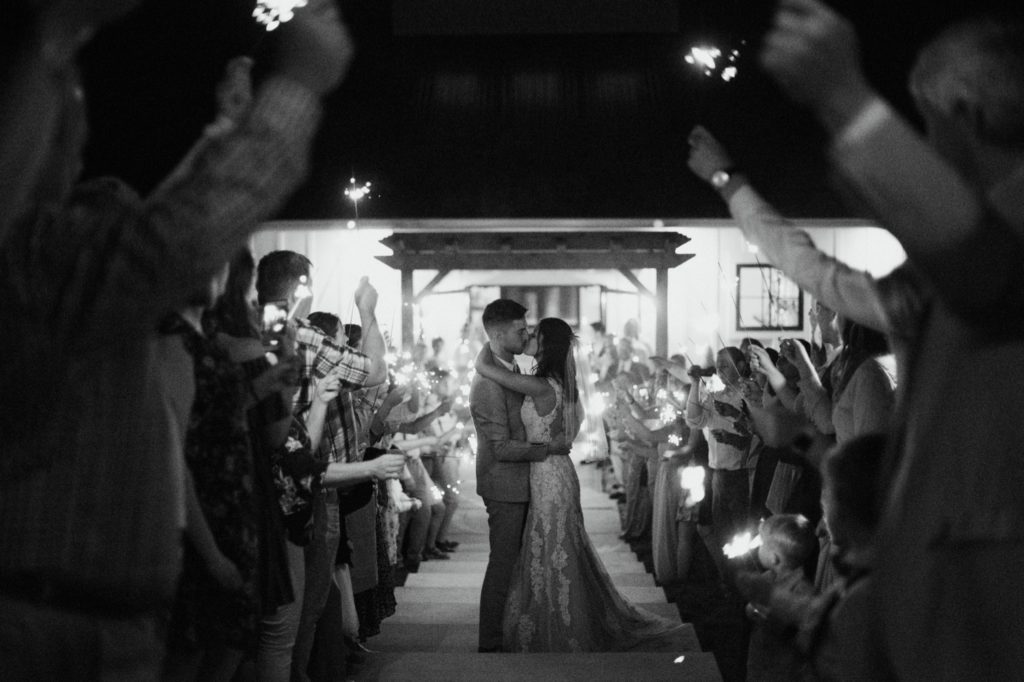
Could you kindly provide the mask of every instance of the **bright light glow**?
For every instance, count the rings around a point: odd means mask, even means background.
[[[601,393],[595,393],[590,396],[587,412],[596,418],[601,416],[606,408],[605,396]]]
[[[759,547],[763,543],[759,535],[752,537],[750,532],[745,532],[736,535],[731,542],[726,544],[723,548],[724,554],[731,559],[740,557]]]
[[[705,486],[706,472],[704,467],[691,465],[680,470],[680,478],[681,486],[686,494],[685,505],[690,508],[703,500],[705,495]]]
[[[350,219],[347,223],[347,229],[351,230],[356,228],[356,221]]]
[[[716,66],[716,60],[720,58],[722,54],[718,47],[710,46],[693,46],[683,59],[688,63],[701,69],[706,73],[715,70]]]
[[[679,664],[684,662],[686,657],[684,656],[686,655],[682,655],[678,657],[672,661],[676,664]]]
[[[678,447],[681,445],[681,440],[678,434],[671,434],[668,438],[668,443],[673,446]]]
[[[704,76],[709,77],[719,76],[723,81],[728,82],[734,79],[738,75],[737,61],[740,55],[739,50],[734,49],[729,52],[728,56],[724,56],[722,51],[717,47],[708,45],[692,46],[689,51],[684,57],[685,62],[702,72]]]
[[[253,11],[252,15],[258,23],[263,24],[268,32],[277,28],[280,24],[291,20],[294,16],[294,10],[307,6],[307,0],[257,0],[256,6]]]
[[[759,248],[757,245],[750,242],[746,242],[746,247],[748,252],[754,254],[759,253]]]
[[[351,185],[344,190],[345,196],[355,203],[370,195],[371,182],[368,182],[360,186],[356,184],[355,178],[351,178],[350,181]]]
[[[295,292],[295,297],[300,300],[303,299],[312,298],[313,293],[308,284],[300,283]]]

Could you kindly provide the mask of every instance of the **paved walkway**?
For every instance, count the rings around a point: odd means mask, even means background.
[[[383,622],[381,634],[371,639],[367,645],[380,653],[371,655],[358,672],[356,680],[523,680],[720,680],[713,654],[702,652],[692,626],[683,627],[668,651],[639,653],[563,654],[476,654],[479,595],[488,556],[487,521],[482,501],[476,494],[472,471],[464,471],[459,509],[453,520],[450,538],[461,543],[450,561],[424,561],[418,573],[410,574],[405,586],[396,589],[397,613]],[[625,597],[641,607],[669,618],[679,619],[678,608],[666,601],[665,594],[618,535],[620,531],[617,506],[600,491],[599,473],[592,466],[578,466],[586,528],[616,586]],[[469,461],[462,468],[471,469]]]

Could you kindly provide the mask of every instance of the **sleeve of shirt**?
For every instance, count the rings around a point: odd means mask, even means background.
[[[710,418],[713,413],[713,402],[711,398],[707,393],[702,385],[693,385],[688,398],[685,414],[685,422],[690,428],[697,429],[703,428],[709,425]],[[691,398],[695,391],[698,396],[695,398]]]
[[[316,349],[310,372],[313,378],[319,379],[329,375],[337,375],[341,380],[344,388],[358,388],[365,385],[371,366],[371,361],[369,357],[348,347],[339,344],[307,325],[300,325],[297,331],[297,341]]]
[[[805,416],[810,420],[818,431],[824,434],[831,434],[836,432],[832,420],[832,400],[820,382],[813,378],[807,379],[802,378],[798,383],[803,411]]]
[[[490,381],[479,382],[475,389],[478,393],[472,402],[471,408],[478,436],[489,441],[495,460],[509,462],[542,461],[547,455],[547,444],[537,444],[512,439],[506,411],[503,391],[499,385]]]
[[[321,111],[317,95],[293,81],[272,77],[260,87],[251,111],[232,133],[213,139],[202,139],[186,173],[178,173],[144,202],[140,216],[131,229],[116,235],[117,241],[105,244],[105,275],[94,298],[100,320],[154,318],[182,304],[192,292],[224,265],[262,221],[269,219],[302,180],[307,171],[310,142],[314,136]]]
[[[869,273],[852,268],[819,250],[805,231],[794,227],[748,185],[743,185],[729,199],[730,212],[737,221],[747,240],[757,246],[771,264],[781,270],[801,288],[830,308],[859,323],[885,333],[889,332],[890,324],[874,279]]]
[[[853,392],[854,419],[854,433],[859,434],[888,431],[891,424],[891,417],[895,408],[895,392],[892,380],[875,360],[865,360],[855,372],[846,390]]]
[[[873,210],[881,224],[898,238],[912,262],[924,272],[939,294],[956,312],[972,320],[991,322],[994,312],[998,320],[1005,320],[1009,309],[1019,318],[1024,312],[1024,239],[1019,231],[1022,226],[1007,223],[1004,216],[1017,214],[1011,207],[993,206],[979,194],[889,107],[876,101],[868,106],[876,112],[865,125],[851,125],[846,134],[839,135],[832,151],[833,162],[846,185]]]

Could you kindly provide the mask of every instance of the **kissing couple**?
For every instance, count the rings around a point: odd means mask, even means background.
[[[634,650],[683,627],[679,624],[632,606],[617,590],[585,531],[577,474],[569,454],[584,417],[576,376],[575,349],[578,341],[571,327],[559,318],[544,318],[531,333],[525,319],[527,309],[510,299],[497,299],[484,308],[483,323],[489,342],[478,355],[470,397],[471,412],[477,433],[477,493],[483,498],[488,516],[490,555],[480,596],[479,652],[565,652]],[[534,374],[521,374],[513,358],[518,354],[534,356]]]

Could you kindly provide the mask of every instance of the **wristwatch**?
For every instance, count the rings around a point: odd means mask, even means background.
[[[716,171],[710,176],[710,184],[717,190],[722,190],[737,172],[735,167],[730,166],[730,167]]]

